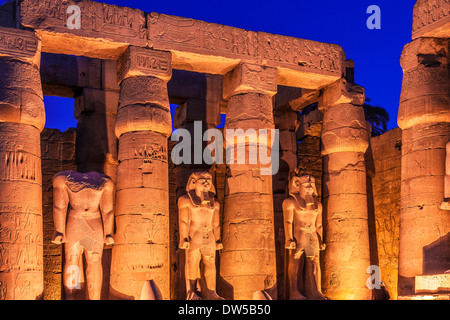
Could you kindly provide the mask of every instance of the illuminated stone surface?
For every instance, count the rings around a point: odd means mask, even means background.
[[[261,170],[264,166],[259,159],[253,164],[238,164],[236,154],[233,163],[227,163],[227,172],[223,224],[223,251],[221,255],[220,273],[221,277],[220,288],[220,294],[227,299],[251,299],[256,291],[272,289],[276,293],[276,269],[272,186],[272,175],[262,175]],[[225,129],[256,129],[274,129],[272,97],[277,87],[275,68],[240,65],[224,77],[224,95],[229,97]],[[237,153],[259,145],[270,156],[270,141],[248,141],[235,138],[226,140],[227,149],[231,148]],[[250,70],[251,77],[242,77],[242,70]]]
[[[318,198],[314,179],[311,175],[301,176],[294,175],[291,179],[289,185],[289,196],[283,203],[283,210],[285,229],[285,247],[288,251],[288,271],[287,278],[290,283],[285,285],[289,288],[289,300],[323,300],[327,299],[321,292],[320,251],[325,249],[325,245],[323,241],[322,218],[322,206]]]
[[[445,163],[446,145],[450,137],[450,118],[448,74],[449,39],[418,38],[405,46],[401,59],[404,76],[397,123],[403,131],[402,138],[402,170],[399,263],[399,278],[398,291],[401,296],[414,294],[415,277],[445,272],[450,268],[448,257],[449,247],[450,217],[447,212],[439,209],[444,197]]]
[[[43,297],[43,231],[42,208],[42,183],[40,139],[40,132],[44,127],[45,115],[39,70],[41,49],[41,42],[34,32],[0,28],[0,75],[0,142],[0,285],[0,299],[17,300],[35,300]]]
[[[366,184],[366,172],[364,154],[368,146],[369,133],[362,106],[364,99],[364,90],[360,87],[351,84],[342,79],[326,89],[319,102],[319,107],[323,112],[322,150],[324,171],[323,176],[323,197],[325,240],[327,246],[324,257],[323,278],[322,286],[324,294],[332,299],[371,299],[371,293],[366,284],[367,275],[366,270],[370,263],[368,219]]]
[[[53,179],[53,210],[55,233],[52,242],[56,244],[64,244],[63,282],[65,299],[70,300],[76,299],[82,289],[87,288],[87,298],[91,300],[99,300],[101,296],[103,281],[102,256],[104,244],[111,245],[115,242],[112,237],[114,225],[114,184],[109,177],[96,172],[82,173],[74,171],[64,171],[56,174]],[[80,280],[84,278],[81,274],[83,270],[83,255],[86,260],[85,273],[85,281]]]
[[[415,281],[422,276],[434,276],[448,270],[449,198],[448,166],[449,116],[448,67],[449,0],[418,0],[413,11],[413,41],[406,46],[402,58],[404,77],[398,120],[402,132],[387,133],[369,143],[368,133],[361,106],[364,102],[363,90],[353,83],[354,64],[337,45],[236,28],[207,22],[84,0],[23,0],[16,9],[14,2],[6,2],[0,10],[0,36],[0,115],[1,155],[0,203],[0,299],[40,298],[58,299],[63,285],[60,249],[50,242],[51,175],[62,170],[95,171],[106,174],[117,184],[115,247],[106,246],[103,252],[102,299],[174,299],[185,296],[183,255],[178,248],[177,199],[183,195],[187,180],[193,171],[208,171],[212,175],[220,208],[224,247],[220,259],[217,292],[226,298],[257,299],[288,298],[284,285],[284,230],[282,208],[290,175],[298,167],[302,174],[314,175],[324,207],[323,224],[327,249],[321,258],[323,291],[332,299],[368,299],[372,294],[366,286],[368,265],[378,265],[391,298],[396,299],[398,275],[400,299],[441,299],[445,294],[416,294]],[[167,138],[173,130],[168,101],[179,105],[172,123],[175,127],[194,132],[194,121],[203,120],[202,131],[218,126],[220,113],[227,114],[227,129],[279,129],[280,169],[274,177],[260,174],[261,165],[173,165],[167,151]],[[77,131],[47,144],[47,140],[58,132],[48,129],[41,137],[46,161],[41,173],[39,134],[45,123],[42,94],[75,98]],[[84,13],[89,11],[89,19],[82,18],[81,29],[68,29],[66,8],[74,3]],[[257,145],[267,149],[270,145],[259,137],[254,145],[225,141],[227,147],[237,146],[246,151]],[[318,102],[320,109],[298,116],[302,109]],[[46,210],[42,229],[42,204]],[[76,152],[72,144],[76,136]]]
[[[114,299],[139,299],[145,282],[152,279],[164,299],[170,298],[169,231],[169,197],[167,139],[171,132],[171,118],[167,90],[167,81],[171,75],[170,52],[157,51],[147,48],[139,48],[130,46],[119,60],[118,69],[120,92],[115,131],[119,140],[117,185],[115,219],[116,223],[115,244],[112,251],[110,297]],[[155,65],[148,65],[140,56],[155,59]]]
[[[216,294],[216,251],[222,249],[219,211],[220,205],[214,197],[215,191],[212,180],[212,176],[206,172],[197,172],[191,174],[186,187],[187,195],[181,196],[178,200],[179,229],[180,239],[179,248],[185,251],[185,264],[186,300],[199,300],[203,299],[216,300],[224,299]],[[204,278],[204,282],[200,283],[202,278]],[[201,270],[201,264],[204,266]]]

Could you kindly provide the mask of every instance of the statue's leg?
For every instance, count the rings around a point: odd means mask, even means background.
[[[327,299],[321,292],[321,274],[319,256],[318,254],[313,257],[305,257],[305,294],[308,299],[315,300],[322,300]]]
[[[288,276],[289,282],[289,300],[304,300],[305,298],[300,291],[303,281],[302,277],[303,273],[303,265],[304,253],[300,254],[299,250],[289,250]]]
[[[215,300],[222,300],[223,298],[218,295],[216,291],[216,262],[215,255],[210,255],[212,256],[203,256],[204,273],[204,277],[206,282],[206,290],[201,290],[208,293],[208,299]],[[213,250],[213,254],[215,254],[215,250]]]
[[[197,300],[201,298],[197,294],[197,284],[200,279],[200,270],[201,254],[199,249],[191,250],[187,249],[189,250],[185,250],[186,257],[185,262],[185,267],[186,289],[187,295],[186,299],[191,300]]]
[[[86,271],[87,291],[89,300],[100,300],[103,279],[102,258],[102,250],[96,250],[94,251],[86,252]]]
[[[81,290],[81,270],[80,259],[82,251],[82,248],[78,242],[74,243],[68,242],[64,244],[65,257],[63,273],[64,300],[76,300],[76,293]]]

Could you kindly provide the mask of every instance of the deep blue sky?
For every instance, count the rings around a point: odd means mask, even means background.
[[[260,1],[238,0],[219,1],[209,0],[161,0],[157,1],[141,0],[126,1],[122,0],[108,0],[102,2],[141,9],[147,12],[151,11],[207,21],[242,28],[253,31],[261,31],[330,43],[338,44],[344,49],[347,58],[355,61],[355,81],[366,89],[366,96],[371,99],[371,103],[386,108],[390,115],[389,129],[397,127],[396,121],[402,78],[402,72],[399,61],[403,46],[411,40],[412,12],[415,0],[295,0]],[[46,97],[47,118],[47,126],[60,128],[63,130],[69,126],[74,126],[76,122],[68,123],[63,118],[73,118],[73,114],[67,114],[67,110],[74,111],[60,100]],[[381,9],[381,30],[370,30],[365,26],[369,15],[365,12],[370,5],[378,5]],[[55,108],[62,112],[56,113]]]

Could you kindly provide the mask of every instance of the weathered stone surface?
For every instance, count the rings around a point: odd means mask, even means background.
[[[76,132],[74,129],[68,130],[63,133],[56,129],[51,129],[45,128],[41,134],[41,147],[43,191],[42,190],[43,202],[43,233],[44,245],[43,249],[44,267],[44,300],[61,300],[62,296],[62,247],[51,243],[52,238],[54,234],[53,213],[53,197],[52,178],[57,172],[67,170],[76,170],[75,157],[75,140]],[[102,295],[103,299],[109,296]]]
[[[446,0],[420,0],[415,3],[413,13],[413,17],[412,38],[415,39],[421,37],[448,38],[450,37],[450,1]]]
[[[367,167],[373,169],[373,175],[368,175],[369,219],[369,229],[371,238],[371,264],[380,266],[381,279],[385,284],[385,288],[389,294],[391,300],[397,300],[398,266],[399,244],[400,208],[401,170],[401,144],[402,132],[400,128],[396,128],[387,132],[380,136],[371,138],[369,150],[366,155],[366,159]]]
[[[235,159],[233,162],[227,162],[227,174],[223,222],[224,224],[223,251],[220,262],[220,294],[227,299],[252,299],[254,292],[271,288],[276,292],[276,269],[274,227],[272,190],[272,175],[261,175],[262,164],[255,164],[238,164]],[[270,94],[260,92],[267,86],[261,83],[258,87],[253,87],[246,93],[235,91],[229,101],[225,130],[234,129],[274,129],[272,98]],[[245,139],[236,141],[227,141],[227,147],[240,148],[240,152],[248,152],[253,144],[246,143]],[[257,138],[256,146],[261,145],[266,150],[270,148],[270,143]],[[240,82],[233,82],[236,88],[245,83],[245,78]],[[224,89],[228,86],[225,82]]]
[[[401,61],[402,67],[404,72],[398,117],[398,126],[404,130],[418,124],[425,123],[450,122],[450,104],[448,80],[448,65],[449,47],[450,41],[447,39],[421,38],[413,41],[405,46],[402,54]]]
[[[44,2],[33,0],[21,1],[20,10],[22,26],[34,28],[42,37],[46,52],[72,54],[105,59],[115,59],[123,53],[129,44],[137,46],[149,46],[156,49],[173,51],[172,66],[177,69],[225,75],[241,61],[278,67],[279,84],[315,89],[337,81],[345,71],[345,56],[342,48],[336,45],[266,33],[250,31],[212,23],[151,12],[145,13],[139,10],[91,1],[71,1],[55,0]],[[66,12],[70,4],[79,6],[81,13],[81,29],[68,29],[66,20],[72,16]]]
[[[163,299],[171,298],[170,291],[171,263],[170,257],[169,198],[167,139],[171,132],[171,119],[167,93],[167,76],[171,74],[170,59],[162,77],[160,70],[154,70],[148,64],[144,68],[132,61],[134,52],[147,54],[151,57],[167,57],[171,53],[155,51],[149,48],[136,50],[132,46],[121,58],[118,68],[120,92],[115,131],[119,140],[116,212],[116,236],[118,240],[112,251],[110,297],[114,299],[139,299],[144,285],[149,280],[153,280],[155,285],[160,291]]]
[[[415,290],[416,294],[434,293],[443,292],[449,293],[450,289],[450,273],[443,274],[439,274],[422,276],[415,276]]]
[[[7,142],[0,145],[0,162],[1,170],[0,187],[1,217],[0,222],[1,226],[0,239],[0,281],[2,285],[2,299],[11,300],[30,300],[41,299],[43,294],[43,236],[42,213],[42,184],[39,130],[33,126],[16,123],[1,122],[0,127],[0,141]]]
[[[332,299],[371,299],[371,294],[366,285],[366,271],[370,263],[369,235],[365,163],[364,154],[368,146],[369,136],[362,106],[364,99],[364,94],[360,87],[349,84],[344,79],[325,89],[323,96],[319,101],[319,108],[324,111],[322,136],[323,174],[323,196],[325,239],[327,248],[325,252],[323,272],[326,280],[323,284],[324,294]]]
[[[450,217],[443,214],[439,208],[444,195],[445,165],[445,147],[450,137],[450,107],[448,78],[449,39],[429,38],[417,38],[405,46],[401,59],[404,75],[398,117],[398,124],[403,131],[402,138],[401,214],[400,219],[399,275],[398,296],[415,295],[415,276],[443,273],[450,268],[448,261],[448,236],[450,225]],[[430,4],[434,6],[437,2],[418,1],[416,7]],[[439,9],[448,8],[448,3]]]

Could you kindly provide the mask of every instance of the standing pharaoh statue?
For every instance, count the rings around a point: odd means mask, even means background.
[[[219,211],[220,205],[214,198],[215,192],[211,175],[207,172],[196,172],[191,174],[186,187],[187,195],[181,196],[178,201],[179,225],[180,241],[179,248],[185,250],[185,258],[186,300],[199,300],[204,299],[219,300],[224,299],[216,294],[216,250],[222,250],[222,245],[220,239],[220,220]],[[200,265],[203,261],[203,275],[206,287],[200,287],[201,272]]]
[[[86,263],[86,279],[88,300],[100,300],[103,279],[102,262],[102,256],[104,244],[109,245],[115,243],[112,237],[114,225],[114,184],[108,176],[96,172],[82,173],[74,171],[64,171],[56,174],[53,178],[53,213],[55,232],[52,242],[56,244],[64,244],[64,256],[63,275],[65,299],[75,299],[81,287],[82,256],[84,252]]]
[[[283,209],[285,232],[285,246],[288,251],[288,262],[287,275],[289,291],[289,299],[294,300],[320,300],[329,299],[321,293],[320,278],[320,274],[319,251],[325,249],[325,245],[322,240],[322,206],[319,201],[315,185],[315,181],[313,177],[309,175],[300,176],[294,175],[289,182],[289,195],[283,202]]]
[[[450,140],[446,145],[445,175],[444,186],[444,200],[441,205],[440,208],[443,210],[450,210]]]

